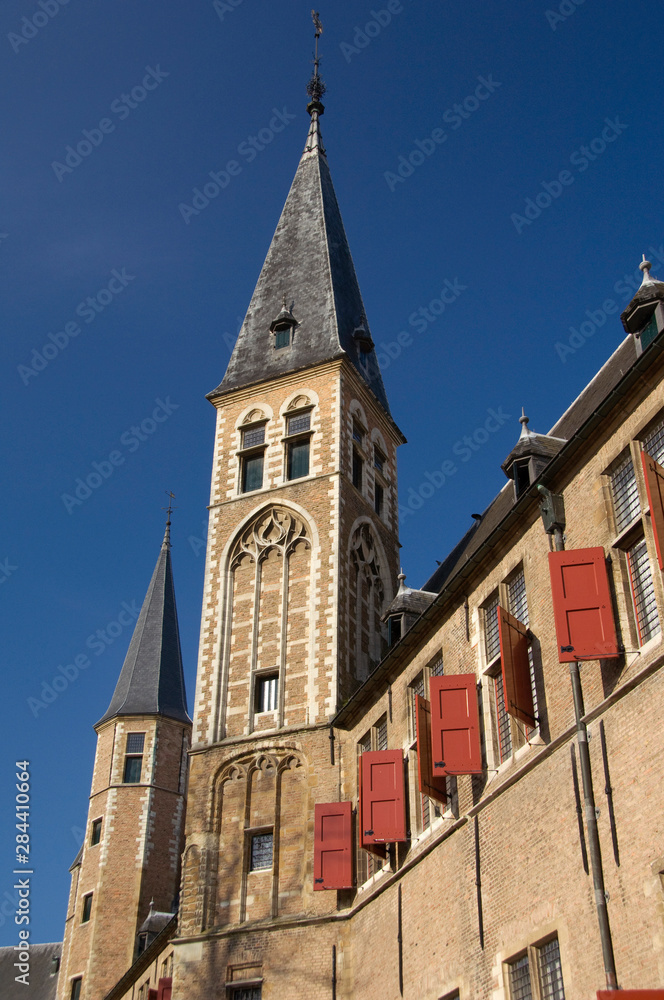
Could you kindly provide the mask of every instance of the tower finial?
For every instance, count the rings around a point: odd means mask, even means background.
[[[321,103],[321,99],[326,91],[325,85],[319,74],[319,67],[318,40],[323,30],[318,11],[312,10],[312,18],[315,30],[315,43],[314,68],[312,76],[307,86],[307,93],[311,99],[307,107],[309,114],[313,116],[314,111],[321,114],[324,109]]]
[[[164,491],[169,498],[169,503],[168,508],[162,508],[163,510],[167,510],[167,517],[164,538],[162,545],[170,546],[170,537],[171,515],[173,510],[178,508],[173,507],[172,500],[175,499],[175,495],[170,491]]]

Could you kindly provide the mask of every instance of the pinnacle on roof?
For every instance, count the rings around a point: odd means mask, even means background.
[[[170,550],[170,508],[161,549],[115,690],[108,709],[97,725],[117,716],[138,715],[159,715],[184,722],[190,722],[187,708]]]
[[[621,320],[626,333],[638,334],[651,318],[658,302],[664,302],[664,282],[650,276],[651,262],[647,261],[644,253],[642,261],[639,266],[643,273],[643,279],[641,285],[634,296],[621,315]]]
[[[318,74],[317,50],[314,73],[307,89],[311,99],[307,107],[311,119],[304,150],[224,377],[220,385],[208,395],[211,400],[228,392],[313,366],[332,359],[346,357],[389,415],[389,408],[346,235],[333,186],[320,131],[320,117],[324,110],[321,100],[326,87]],[[284,295],[289,304],[291,336],[278,338],[273,328]],[[317,40],[321,29],[315,19]]]

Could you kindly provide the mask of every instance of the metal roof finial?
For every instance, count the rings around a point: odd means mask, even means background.
[[[646,259],[645,254],[642,254],[642,261],[639,266],[643,273],[643,279],[642,284],[652,283],[653,281],[650,275],[650,270],[652,266],[652,263]]]
[[[169,498],[169,504],[168,508],[162,508],[162,510],[167,510],[167,518],[163,543],[161,544],[170,547],[170,537],[171,515],[173,510],[178,508],[173,507],[172,500],[175,499],[175,495],[170,491],[164,491]]]
[[[526,408],[522,407],[522,414],[519,421],[522,426],[521,437],[525,437],[529,436],[531,432],[528,429],[529,418],[525,414],[525,409]]]

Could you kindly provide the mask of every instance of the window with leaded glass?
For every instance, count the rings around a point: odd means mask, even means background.
[[[361,446],[363,445],[365,432],[363,428],[359,422],[355,419],[353,419],[353,427],[352,434],[353,440],[357,442]]]
[[[494,690],[495,710],[496,721],[498,740],[499,758],[501,763],[505,760],[512,754],[513,748],[511,725],[510,717],[506,710],[505,703],[502,670],[499,669],[497,674],[492,678]]]
[[[525,625],[529,626],[529,618],[524,571],[520,568],[508,582],[507,589],[508,605],[507,609],[512,616]],[[529,647],[528,654],[530,669],[530,677],[535,719],[538,715],[537,696],[535,680],[533,650]]]
[[[142,765],[145,733],[128,733],[126,743],[126,752],[123,776],[123,783],[139,783],[141,779]]]
[[[384,471],[384,467],[386,462],[386,458],[380,450],[380,449],[374,446],[374,468],[382,474]]]
[[[650,639],[661,631],[650,562],[645,539],[642,538],[627,550],[627,556],[634,607],[640,645],[644,645]]]
[[[307,435],[287,442],[286,469],[286,475],[288,480],[301,478],[309,474],[310,458],[310,438],[309,433],[311,426],[311,410],[287,417],[287,437],[300,434]]]
[[[512,959],[506,963],[507,976],[509,988],[509,1000],[565,1000],[565,996],[558,938],[556,936],[542,944],[528,947],[524,953]]]
[[[530,975],[530,968],[528,955],[524,954],[508,963],[509,975],[510,1000],[533,1000],[533,998]]]
[[[638,517],[641,511],[636,477],[631,455],[627,454],[624,458],[619,461],[610,474],[610,485],[617,532],[620,533]]]
[[[273,863],[273,832],[263,833],[253,835],[251,839],[250,852],[250,871],[256,871],[270,869]]]
[[[650,429],[642,441],[643,450],[647,452],[652,458],[660,464],[664,465],[664,419],[661,419]]]
[[[498,592],[488,600],[483,609],[483,618],[485,651],[487,664],[491,663],[500,653],[500,646],[498,620],[498,613],[499,599]]]
[[[383,716],[376,724],[375,729],[376,750],[381,751],[388,749],[387,720],[387,716]]]

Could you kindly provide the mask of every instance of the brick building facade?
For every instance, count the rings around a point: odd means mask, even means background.
[[[260,1000],[326,998],[353,1000],[591,1000],[606,983],[651,990],[664,986],[664,821],[662,812],[664,551],[664,285],[649,274],[622,318],[627,338],[547,435],[534,433],[523,416],[520,437],[504,464],[507,484],[421,590],[408,589],[399,573],[396,450],[404,440],[390,414],[322,143],[315,76],[306,146],[224,379],[209,397],[217,412],[203,606],[185,829],[183,755],[190,734],[184,695],[145,702],[160,678],[182,677],[177,657],[154,669],[155,643],[144,646],[101,723],[87,841],[75,866],[59,1000]],[[145,734],[141,752],[155,767],[126,782],[131,733]],[[151,588],[148,609],[164,602]],[[179,907],[171,905],[181,876]]]

